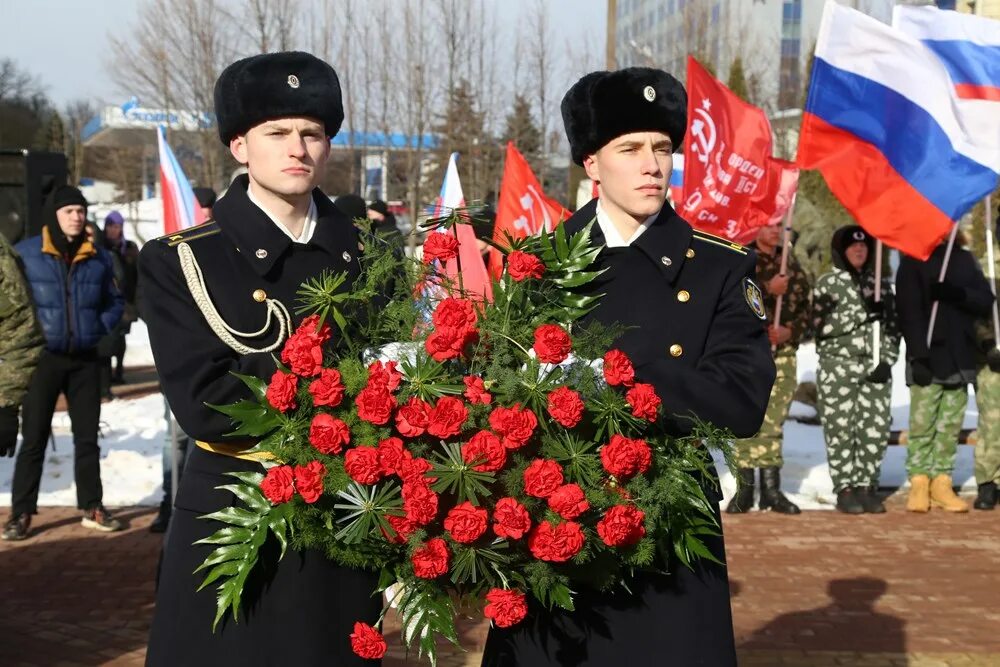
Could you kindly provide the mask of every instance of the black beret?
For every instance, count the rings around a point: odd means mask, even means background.
[[[336,136],[344,119],[341,90],[337,74],[330,65],[310,54],[302,52],[280,52],[253,56],[234,62],[223,71],[215,85],[214,102],[220,138],[226,145],[234,137],[267,120],[285,117],[308,117],[323,122],[327,136]]]
[[[217,196],[214,190],[208,187],[195,187],[193,190],[194,195],[200,207],[205,208],[209,208],[213,206],[216,200]]]
[[[616,137],[633,132],[646,131],[659,131],[669,135],[675,149],[679,148],[685,135],[687,120],[687,95],[681,82],[665,71],[649,68],[634,67],[611,72],[600,71],[587,74],[571,87],[562,100],[561,111],[574,162],[581,166],[585,157],[594,153]]]

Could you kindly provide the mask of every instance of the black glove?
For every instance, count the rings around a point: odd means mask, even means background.
[[[924,358],[917,358],[910,361],[911,372],[913,384],[923,387],[929,386],[933,380],[933,374],[930,368],[928,359]]]
[[[930,284],[930,293],[932,300],[936,301],[951,302],[956,303],[964,301],[966,297],[966,292],[964,288],[958,286],[948,282],[939,282]]]
[[[18,406],[9,406],[5,407],[0,407],[0,456],[13,457],[15,452],[19,427],[18,420]]]
[[[986,351],[986,362],[991,371],[1000,373],[1000,349],[997,349],[994,345]]]
[[[873,300],[867,300],[865,306],[868,316],[868,321],[880,321],[885,318],[886,308],[886,301],[880,301],[876,302]]]
[[[867,376],[867,381],[878,384],[884,384],[891,378],[891,366],[885,362],[880,362]]]

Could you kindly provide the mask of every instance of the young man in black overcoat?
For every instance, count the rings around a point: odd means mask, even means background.
[[[578,232],[594,219],[590,241],[603,248],[595,264],[606,272],[587,286],[588,293],[605,295],[586,319],[630,326],[614,345],[633,359],[637,381],[652,383],[665,406],[665,429],[678,436],[691,432],[690,415],[731,430],[737,438],[756,434],[763,420],[775,371],[765,327],[762,295],[753,281],[755,266],[754,252],[722,239],[696,232],[665,201],[674,152],[683,141],[686,125],[686,94],[680,82],[666,72],[642,67],[610,72],[594,72],[580,79],[563,98],[562,113],[574,161],[599,185],[600,195],[566,221],[568,233]],[[579,591],[574,613],[533,608],[524,622],[508,630],[490,629],[483,664],[488,667],[569,665],[604,666],[613,664],[727,667],[736,662],[726,566],[701,561],[691,570],[671,560],[669,575],[640,575],[625,589],[610,593]],[[703,481],[719,520],[717,477]],[[726,561],[722,535],[706,541],[715,558]]]

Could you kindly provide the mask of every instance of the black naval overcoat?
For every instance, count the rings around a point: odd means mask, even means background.
[[[314,193],[318,218],[313,238],[307,244],[294,243],[247,196],[248,177],[240,176],[213,208],[214,221],[148,243],[143,247],[139,262],[144,313],[161,386],[182,430],[194,439],[211,443],[225,442],[232,426],[228,417],[206,406],[228,404],[250,396],[244,384],[230,372],[270,379],[276,367],[270,353],[240,355],[220,340],[197,307],[180,268],[178,246],[187,243],[198,260],[211,302],[228,325],[241,332],[255,332],[265,325],[267,308],[255,296],[281,300],[297,325],[302,317],[294,315],[296,290],[308,278],[318,276],[322,270],[347,271],[353,281],[360,273],[358,235],[352,223],[317,189]],[[263,470],[258,463],[193,448],[179,485],[163,555],[146,664],[158,667],[242,665],[329,665],[334,667],[378,664],[353,655],[349,638],[356,620],[374,623],[381,608],[376,575],[335,565],[317,552],[289,552],[271,572],[258,565],[244,589],[244,609],[237,624],[228,616],[212,634],[215,605],[215,586],[196,592],[205,572],[193,573],[214,547],[192,544],[216,531],[222,524],[196,518],[239,502],[232,493],[215,488],[233,481],[225,472]],[[274,325],[262,336],[240,342],[259,349],[276,340],[278,328]]]
[[[615,345],[633,359],[637,380],[653,383],[667,413],[666,426],[674,434],[690,433],[690,423],[683,416],[691,413],[716,425],[730,428],[737,437],[754,436],[763,420],[775,372],[765,328],[759,291],[753,283],[756,261],[752,250],[694,230],[666,204],[652,225],[627,248],[604,248],[595,262],[607,271],[587,287],[587,293],[605,295],[588,318],[635,327],[623,334]],[[512,629],[490,629],[482,665],[486,667],[508,667],[646,665],[687,667],[698,665],[725,667],[736,664],[727,572],[726,567],[701,562],[692,571],[672,561],[669,575],[642,575],[630,585],[631,593],[602,594],[591,591],[578,591],[575,613],[532,607],[526,620]],[[596,217],[596,200],[583,207],[566,222],[568,233],[578,232]],[[707,541],[711,552],[722,562],[726,561],[722,536]],[[591,230],[592,243],[600,247],[606,241],[596,221]],[[720,496],[707,484],[717,512]]]

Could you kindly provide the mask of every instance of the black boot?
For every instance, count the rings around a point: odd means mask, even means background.
[[[837,493],[836,509],[842,513],[851,514],[861,514],[866,511],[862,501],[862,497],[863,489],[859,487],[857,490],[853,487],[846,487]]]
[[[879,495],[875,485],[871,485],[866,487],[856,487],[856,491],[865,512],[878,514],[885,513],[886,509]]]
[[[789,500],[782,492],[780,486],[780,469],[776,467],[760,468],[760,481],[761,491],[759,503],[759,509],[764,510],[768,509],[783,514],[797,514],[801,512],[800,508]]]
[[[749,511],[753,507],[755,483],[755,470],[752,468],[742,468],[739,470],[737,491],[726,508],[727,513],[744,513]]]
[[[978,495],[973,505],[976,510],[993,510],[998,502],[998,488],[996,482],[989,482],[978,485]]]
[[[167,530],[171,516],[172,507],[169,501],[161,502],[158,514],[150,526],[149,529],[151,533],[163,533]]]

